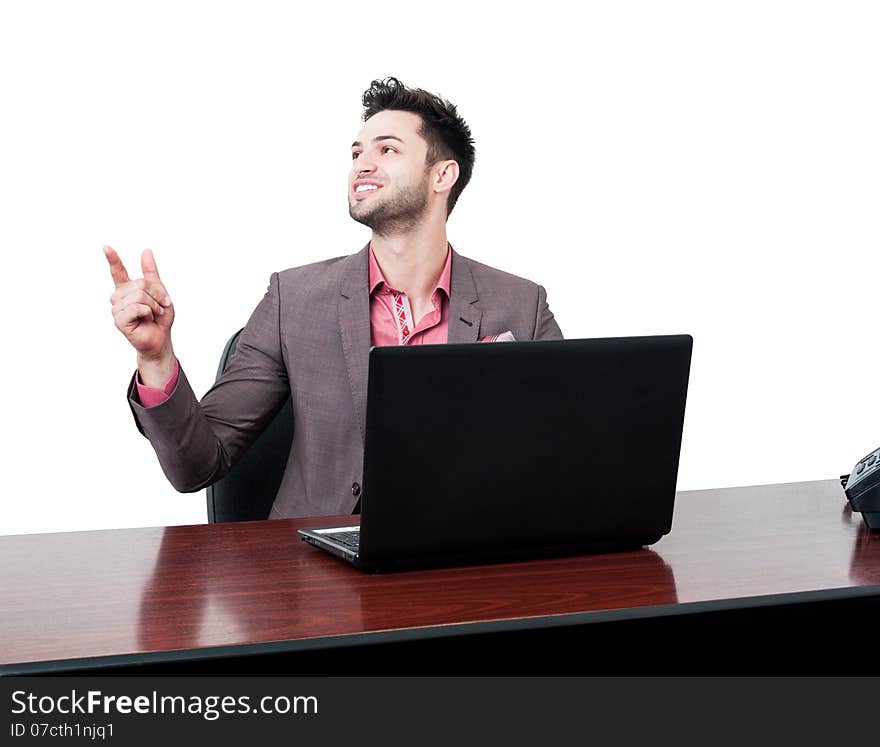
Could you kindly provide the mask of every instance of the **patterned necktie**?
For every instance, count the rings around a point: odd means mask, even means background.
[[[405,345],[409,339],[410,331],[402,294],[394,292],[392,292],[394,300],[397,321],[401,344]]]

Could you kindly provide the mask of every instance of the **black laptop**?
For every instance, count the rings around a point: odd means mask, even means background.
[[[690,335],[663,336],[498,343],[373,347],[370,352],[360,526],[299,530],[301,539],[337,555],[364,570],[377,571],[444,565],[460,565],[554,555],[628,550],[655,543],[671,529],[692,345]]]

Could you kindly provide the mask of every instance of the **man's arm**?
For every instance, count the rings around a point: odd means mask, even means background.
[[[278,276],[273,274],[268,291],[248,322],[224,374],[199,403],[173,352],[170,337],[173,308],[161,282],[151,253],[145,251],[142,260],[144,279],[131,281],[116,253],[107,246],[105,250],[116,286],[112,300],[115,323],[138,352],[138,374],[143,384],[150,387],[164,387],[177,369],[178,379],[166,400],[151,407],[145,407],[138,395],[135,376],[129,387],[129,403],[139,429],[149,439],[170,482],[180,492],[194,492],[220,479],[262,431],[290,394],[280,341]],[[162,301],[167,301],[164,311],[158,307]]]
[[[129,404],[142,432],[149,439],[170,482],[179,492],[195,492],[221,479],[266,427],[290,394],[280,341],[278,275],[273,273],[267,293],[247,323],[224,373],[199,403],[181,366],[177,385],[166,401],[153,407],[144,407],[137,399],[134,381],[129,388]]]

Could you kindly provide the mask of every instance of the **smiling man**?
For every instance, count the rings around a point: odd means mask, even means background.
[[[199,402],[192,391],[170,341],[175,311],[149,249],[141,257],[143,277],[132,281],[114,249],[104,247],[116,288],[110,299],[115,323],[137,352],[137,369],[129,388],[129,401],[141,431],[150,439],[168,479],[181,492],[198,491],[223,477],[291,396],[295,427],[288,464],[269,518],[350,513],[356,508],[362,467],[368,356],[370,345],[406,345],[562,338],[541,286],[458,255],[451,247],[446,236],[446,221],[471,176],[475,155],[470,129],[451,103],[423,90],[406,87],[395,78],[374,81],[363,96],[365,122],[352,145],[348,191],[349,215],[372,230],[370,242],[358,253],[272,274],[267,292],[249,320],[223,375]]]

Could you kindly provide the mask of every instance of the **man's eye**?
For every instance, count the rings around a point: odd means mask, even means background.
[[[391,146],[385,146],[381,149],[383,154],[388,150],[393,151],[391,152],[396,152],[396,149]]]
[[[358,152],[352,152],[352,160],[356,160],[356,159],[360,153]]]

